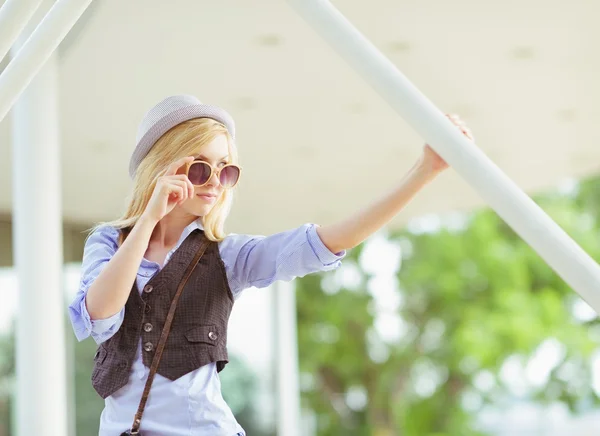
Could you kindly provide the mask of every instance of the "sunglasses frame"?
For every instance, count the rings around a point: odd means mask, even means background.
[[[189,179],[189,170],[192,165],[198,163],[202,163],[207,165],[211,170],[210,175],[205,183],[201,185],[193,185],[197,187],[201,187],[207,185],[215,173],[220,185],[225,189],[231,189],[235,187],[238,183],[241,177],[242,172],[242,168],[238,165],[234,164],[227,164],[222,167],[218,168],[213,167],[210,163],[199,159],[193,161],[186,164],[185,174]],[[238,177],[234,185],[229,187],[223,186],[220,180],[220,174],[223,169],[230,166],[236,167],[238,170]]]

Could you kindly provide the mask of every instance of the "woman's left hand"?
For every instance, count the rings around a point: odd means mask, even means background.
[[[344,220],[332,225],[317,227],[317,232],[323,243],[334,253],[355,247],[386,224],[429,182],[442,171],[449,166],[427,143],[419,160],[416,165],[411,168],[398,187],[366,208],[357,212]],[[471,141],[473,137],[470,131],[457,115],[446,115]]]
[[[425,144],[422,156],[419,161],[419,165],[434,176],[448,168],[448,164],[427,144]],[[451,114],[447,116],[461,131],[466,137],[473,141],[474,139],[470,130],[466,125],[459,117],[458,115]]]

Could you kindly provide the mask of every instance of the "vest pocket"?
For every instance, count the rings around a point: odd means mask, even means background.
[[[215,356],[220,348],[217,345],[221,343],[220,332],[215,325],[201,325],[190,329],[185,332],[184,335],[188,342],[188,344],[186,348],[193,363],[193,369],[199,368],[201,366],[216,360]]]
[[[98,348],[96,353],[94,357],[94,361],[96,365],[101,365],[104,361],[107,355],[107,351],[101,344]]]
[[[198,326],[186,331],[185,336],[188,341],[194,343],[202,343],[212,345],[216,345],[219,339],[220,335],[218,331],[216,326]]]
[[[92,373],[92,380],[96,379],[101,370],[102,365],[104,362],[106,358],[108,353],[106,349],[101,345],[100,345],[94,357],[94,367]]]

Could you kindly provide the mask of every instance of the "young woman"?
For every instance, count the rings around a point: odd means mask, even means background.
[[[233,120],[222,108],[200,103],[195,97],[182,95],[164,99],[147,113],[138,129],[137,144],[130,160],[130,174],[135,182],[126,212],[120,219],[96,227],[85,244],[80,290],[68,310],[78,341],[92,336],[98,344],[91,384],[106,401],[100,420],[100,436],[135,434],[170,436],[199,435],[232,436],[245,434],[222,397],[218,373],[227,363],[226,341],[228,320],[234,302],[247,287],[267,287],[276,280],[290,280],[313,272],[331,270],[339,266],[346,250],[356,246],[391,220],[421,188],[434,179],[448,165],[426,144],[422,155],[397,187],[372,205],[336,224],[321,226],[310,224],[271,236],[225,235],[224,227],[234,188],[240,178]],[[471,139],[471,133],[456,116],[450,119]]]

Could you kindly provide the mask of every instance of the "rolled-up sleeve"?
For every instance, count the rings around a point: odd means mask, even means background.
[[[306,224],[298,228],[268,236],[230,235],[220,243],[220,254],[225,265],[228,281],[233,294],[236,299],[244,289],[251,287],[265,287],[277,280],[287,281],[315,272],[332,270],[340,266],[342,260],[346,253],[332,253],[322,242],[316,231],[317,226],[313,224]]]
[[[87,310],[85,299],[91,285],[115,253],[117,249],[118,231],[111,227],[106,226],[98,229],[87,239],[84,249],[81,280],[77,294],[67,310],[77,339],[81,341],[90,336],[99,344],[105,341],[117,332],[123,322],[124,309],[110,318],[104,319],[91,320],[90,316]]]

